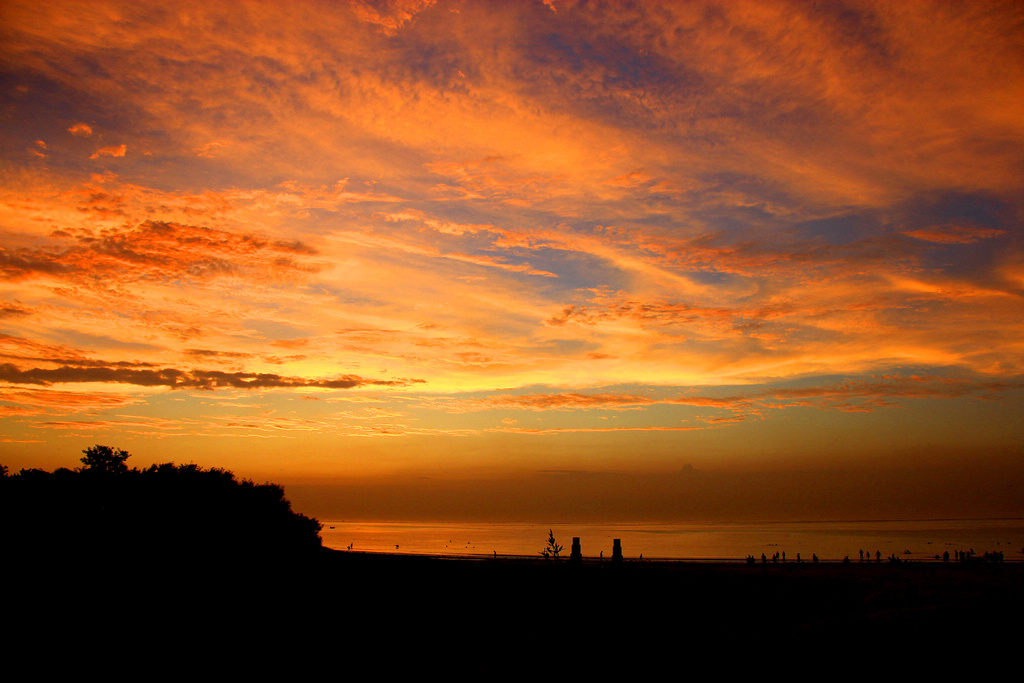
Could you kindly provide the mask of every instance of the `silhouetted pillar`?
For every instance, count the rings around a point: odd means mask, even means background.
[[[570,563],[579,564],[582,562],[582,557],[580,541],[580,537],[573,537],[570,559]]]
[[[623,562],[623,558],[621,544],[621,539],[613,539],[613,546],[612,563],[619,563]]]

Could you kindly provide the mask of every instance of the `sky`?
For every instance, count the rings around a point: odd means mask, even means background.
[[[192,462],[282,484],[299,512],[337,519],[854,519],[1024,515],[1024,5],[1018,2],[576,2],[572,1],[28,2],[0,2],[0,461],[10,469],[76,467],[83,448],[99,443],[132,451],[131,463]]]

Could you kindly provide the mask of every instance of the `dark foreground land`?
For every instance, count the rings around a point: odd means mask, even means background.
[[[565,560],[463,560],[343,554],[331,559],[339,572],[371,577],[367,585],[376,586],[376,602],[400,614],[404,607],[414,607],[426,615],[466,614],[481,628],[587,633],[591,640],[642,644],[646,647],[664,647],[707,640],[796,639],[830,642],[871,639],[925,643],[968,639],[991,643],[1024,635],[1024,565],[915,563],[887,564],[767,564],[641,561],[586,563],[575,567]]]
[[[342,642],[347,653],[386,643],[402,651],[458,653],[553,648],[585,649],[590,655],[633,656],[704,647],[823,647],[838,651],[879,648],[1000,655],[1018,650],[1024,604],[1024,564],[884,563],[747,565],[743,563],[628,561],[623,564],[515,559],[460,559],[322,551],[298,557],[243,556],[227,558],[137,556],[48,559],[10,563],[5,588],[25,599],[20,610],[7,615],[25,628],[80,638],[96,627],[96,617],[118,625],[120,637],[240,638],[275,648]]]
[[[33,662],[35,676],[59,663],[78,673],[120,665],[132,680],[158,678],[170,666],[205,681],[216,660],[228,666],[212,673],[241,677],[234,665],[277,657],[288,662],[287,680],[297,679],[296,668],[313,664],[313,675],[378,675],[399,664],[438,674],[504,674],[512,662],[529,678],[569,675],[581,672],[664,676],[651,662],[666,660],[675,674],[717,675],[792,670],[830,651],[861,674],[866,652],[930,653],[937,663],[959,658],[984,672],[989,661],[1004,664],[1019,651],[1024,609],[1024,564],[974,563],[757,564],[626,560],[622,564],[505,558],[466,559],[339,552],[322,548],[317,521],[293,512],[280,486],[236,479],[229,471],[169,463],[128,470],[128,452],[98,445],[85,450],[81,469],[0,471],[0,613],[6,650],[14,661]],[[467,668],[467,660],[486,663],[486,668]]]

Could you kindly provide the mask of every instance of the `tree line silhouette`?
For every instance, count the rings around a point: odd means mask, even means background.
[[[81,468],[59,468],[52,472],[26,468],[13,475],[0,465],[0,526],[6,547],[23,560],[76,554],[78,558],[149,557],[220,559],[262,557],[295,557],[321,549],[318,520],[293,512],[281,486],[237,479],[232,472],[217,468],[206,469],[194,464],[159,463],[144,469],[128,468],[129,452],[97,444],[84,450]]]

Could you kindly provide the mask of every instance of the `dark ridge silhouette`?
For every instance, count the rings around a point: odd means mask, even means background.
[[[97,444],[83,451],[82,467],[75,469],[60,468],[51,473],[34,468],[10,475],[3,469],[0,532],[16,563],[23,566],[43,565],[56,558],[95,566],[127,561],[160,560],[167,563],[208,562],[239,560],[300,558],[321,549],[319,521],[293,512],[281,486],[237,479],[232,472],[217,468],[205,469],[193,464],[159,464],[145,469],[127,468],[128,452]]]

